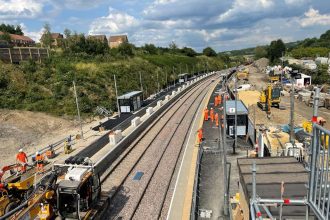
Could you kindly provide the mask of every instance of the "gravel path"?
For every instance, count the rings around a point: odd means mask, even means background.
[[[159,190],[160,187],[164,189],[163,194],[165,198],[169,182],[173,173],[177,159],[184,141],[185,134],[189,128],[189,123],[185,123],[188,121],[190,122],[194,114],[194,110],[193,103],[200,103],[196,99],[200,93],[203,93],[210,81],[209,79],[207,82],[203,83],[182,97],[175,106],[168,111],[155,126],[152,127],[148,132],[125,157],[125,158],[110,175],[104,183],[103,190],[110,191],[110,197],[114,195],[111,201],[109,214],[111,219],[121,218],[126,219],[130,219],[144,193],[149,181],[153,176],[154,172],[158,167],[160,171],[155,173],[153,180],[158,179],[157,183],[152,182],[147,193]],[[157,208],[157,217],[162,209],[161,204],[157,204],[154,200],[150,200],[149,195],[141,202],[146,203],[151,210],[150,201],[154,204],[161,205]],[[144,172],[140,180],[132,180],[138,171]],[[136,215],[139,219],[143,217],[138,213],[144,213],[145,211],[140,212],[142,206],[140,206]],[[149,212],[147,219],[153,218]],[[143,158],[137,164],[136,162],[139,158]],[[172,150],[165,151],[168,146]],[[161,179],[167,178],[167,181],[162,181]],[[164,159],[159,163],[163,155]],[[161,173],[167,173],[163,177]],[[162,169],[166,168],[166,172]],[[164,186],[158,184],[166,184]],[[154,198],[159,197],[154,195]],[[147,150],[144,149],[149,146]],[[124,180],[125,182],[121,184]]]

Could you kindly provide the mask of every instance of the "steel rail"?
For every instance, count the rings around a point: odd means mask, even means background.
[[[130,175],[138,163],[142,160],[145,153],[149,148],[157,137],[157,135],[155,135],[155,136],[150,142],[144,150],[143,152],[138,158],[134,164],[122,180],[121,180],[119,185],[111,197],[112,199],[116,196],[119,191],[119,190],[124,183]],[[138,145],[144,136],[148,134],[148,132],[145,132],[145,133],[134,145],[130,150],[130,151],[126,153],[124,157],[122,157],[109,174],[109,176],[112,172],[116,171],[115,170],[126,157],[136,145]],[[182,106],[186,104],[186,101],[192,96],[188,93],[183,96],[188,96],[171,116],[164,124],[166,124],[172,117],[180,108]],[[170,142],[175,134],[179,125],[178,125],[176,129],[174,131],[168,143],[170,143]],[[162,158],[161,156],[153,172],[154,173],[158,166]],[[195,86],[195,87],[191,89],[196,89],[193,93],[193,94],[197,92],[199,88],[195,88],[198,86]],[[167,146],[163,150],[162,155],[164,154],[167,148]],[[179,124],[184,120],[183,116]],[[207,84],[209,82],[205,81],[207,82],[203,82],[203,84]],[[152,129],[153,126],[148,129],[148,131]],[[194,104],[194,102],[189,106],[189,107]],[[160,132],[162,131],[164,127],[159,131]],[[154,125],[158,124],[156,122]],[[150,178],[150,182],[151,180],[153,178]],[[203,91],[202,89],[201,94]]]

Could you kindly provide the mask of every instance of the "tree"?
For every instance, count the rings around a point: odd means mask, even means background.
[[[178,52],[178,48],[174,41],[173,41],[169,44],[169,48],[172,53],[177,53]]]
[[[274,63],[273,62],[281,57],[283,52],[285,52],[286,48],[286,47],[282,40],[280,39],[272,41],[268,49],[268,57],[270,61],[270,62]]]
[[[259,59],[265,57],[267,57],[267,52],[265,48],[266,47],[261,46],[257,46],[255,49],[254,53],[255,53],[254,57],[256,58],[254,59]]]
[[[11,39],[10,35],[6,32],[4,34],[0,35],[0,40],[3,40],[9,43],[10,43]]]
[[[133,56],[134,54],[134,45],[129,43],[122,43],[118,48],[119,53],[124,56]]]
[[[145,44],[144,49],[146,51],[150,54],[157,54],[158,52],[158,50],[154,44]]]
[[[44,28],[43,34],[40,40],[43,46],[50,48],[52,42],[51,29],[49,24],[47,23],[45,23]]]
[[[11,34],[24,35],[24,34],[20,25],[17,25],[16,27],[13,25],[7,25],[3,23],[0,26],[0,31]]]
[[[68,39],[71,35],[72,31],[71,33],[71,30],[70,30],[66,28],[65,27],[64,34],[65,38]]]
[[[207,48],[203,49],[203,54],[210,57],[214,57],[218,55],[217,54],[211,47],[205,47]]]
[[[24,35],[24,34],[20,25],[17,25],[15,29],[15,34],[20,35]]]
[[[191,48],[185,47],[181,49],[181,52],[187,56],[191,57],[195,57],[197,55],[196,51]]]

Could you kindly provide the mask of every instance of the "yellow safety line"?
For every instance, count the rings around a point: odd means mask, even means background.
[[[190,219],[191,208],[193,192],[195,176],[195,174],[198,152],[199,148],[198,147],[194,147],[193,149],[191,165],[189,172],[189,176],[186,190],[184,204],[182,214],[182,220],[186,220]],[[203,111],[208,104],[212,94],[215,88],[219,82],[221,80],[218,80],[215,84],[209,91],[207,96],[208,98],[203,100],[207,100],[202,109]],[[199,124],[199,128],[201,128],[203,124],[204,120],[204,116],[202,111],[202,116],[200,119]],[[195,146],[199,144],[198,139],[196,134]],[[204,135],[204,130],[203,133]]]

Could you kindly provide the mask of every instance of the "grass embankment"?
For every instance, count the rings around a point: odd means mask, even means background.
[[[190,57],[182,55],[167,54],[159,55],[142,55],[131,58],[114,58],[102,56],[66,56],[57,52],[48,60],[41,64],[37,64],[33,62],[28,62],[17,65],[0,63],[0,107],[10,109],[19,109],[44,112],[56,115],[76,115],[76,109],[72,83],[75,79],[80,105],[81,111],[84,115],[88,115],[92,114],[97,106],[103,106],[108,109],[115,110],[115,97],[113,75],[116,74],[119,95],[134,90],[140,90],[139,76],[141,72],[144,89],[145,97],[157,91],[157,74],[161,88],[166,85],[166,75],[168,82],[173,81],[180,72],[197,72],[203,71],[207,68],[209,70],[216,70],[224,67],[224,62],[220,58],[214,57],[212,58],[204,56]]]

